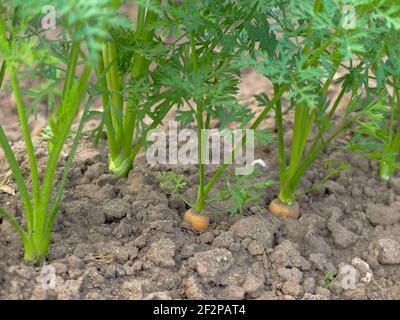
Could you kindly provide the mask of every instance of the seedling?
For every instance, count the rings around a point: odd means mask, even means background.
[[[389,180],[395,171],[400,168],[400,163],[398,157],[400,150],[400,58],[399,60],[400,48],[399,44],[400,39],[398,29],[393,28],[388,32],[377,32],[368,44],[368,55],[361,57],[366,73],[370,70],[374,73],[369,76],[370,80],[376,82],[376,86],[366,85],[366,90],[369,95],[375,95],[380,92],[387,95],[387,99],[370,113],[366,119],[361,119],[357,122],[359,126],[354,131],[354,138],[348,149],[353,152],[360,152],[368,158],[378,160],[379,164],[379,174],[382,180]],[[387,31],[385,27],[383,31]]]
[[[265,100],[268,107],[273,100],[278,140],[278,157],[280,165],[280,192],[278,198],[272,201],[269,208],[272,214],[298,219],[299,215],[299,207],[296,201],[298,187],[302,177],[306,171],[328,146],[332,144],[339,135],[349,130],[351,125],[371,111],[382,102],[384,96],[380,95],[363,99],[363,68],[355,62],[356,55],[363,55],[368,49],[363,46],[368,35],[363,27],[375,18],[371,4],[364,1],[353,1],[355,9],[364,13],[357,20],[355,29],[346,29],[340,18],[341,11],[337,1],[317,1],[311,2],[292,2],[280,5],[274,11],[268,12],[265,20],[271,21],[270,26],[265,27],[265,38],[255,56],[248,60],[263,75],[270,79],[274,87],[274,96],[272,100],[265,94],[261,96],[261,100]],[[288,158],[284,138],[285,130],[283,116],[293,112],[294,117],[292,138]],[[340,85],[340,89],[333,101],[328,100],[327,91],[334,85]],[[391,10],[381,3],[380,12],[384,17],[390,17]],[[336,81],[335,76],[339,68],[346,68],[346,74]],[[282,98],[284,93],[289,100],[288,109],[284,111]],[[347,101],[343,98],[347,95]]]
[[[160,68],[168,70],[168,65],[173,44],[167,44],[156,30],[161,10],[160,6],[161,0],[154,1],[138,1],[138,10],[135,28],[129,26],[113,26],[110,30],[110,36],[106,38],[99,54],[99,60],[97,72],[99,78],[103,109],[103,118],[101,130],[104,124],[107,134],[109,149],[109,170],[121,177],[126,176],[132,168],[136,157],[144,145],[147,132],[157,127],[172,107],[173,103],[169,100],[168,91],[163,89],[160,79]],[[114,1],[114,7],[119,8],[120,1]],[[146,123],[146,118],[150,120],[150,124]]]
[[[398,98],[398,93],[395,91],[395,96],[389,98],[387,103],[382,105],[369,115],[368,120],[361,120],[356,123],[360,126],[354,131],[354,137],[348,149],[355,153],[359,152],[369,159],[377,159],[379,163],[379,175],[382,180],[389,180],[392,176],[394,172],[400,168],[400,163],[398,157],[400,150],[400,131],[398,127],[400,110],[399,108],[400,104]]]
[[[246,207],[250,205],[255,206],[260,202],[260,198],[264,195],[265,189],[269,187],[273,184],[273,180],[266,178],[259,178],[260,174],[266,174],[260,170],[255,169],[252,174],[246,175],[233,175],[224,174],[224,180],[227,187],[221,190],[216,200],[219,201],[231,200],[232,202],[230,209],[231,215],[239,214],[243,214]]]
[[[224,183],[220,191],[213,197],[209,197],[206,202],[206,208],[216,203],[221,203],[226,202],[231,204],[230,211],[231,215],[239,214],[243,214],[245,209],[250,205],[252,206],[256,206],[262,196],[263,196],[265,189],[273,184],[273,180],[263,177],[264,172],[256,167],[252,174],[246,175],[240,175],[224,173],[223,178]],[[159,180],[161,188],[168,191],[171,196],[179,198],[189,207],[194,207],[195,205],[188,200],[184,195],[184,190],[187,185],[187,181],[183,175],[178,175],[173,172],[158,172],[156,176],[157,180]],[[188,210],[184,216],[184,220],[190,221],[194,211]],[[213,213],[221,213],[218,211],[208,210]]]
[[[61,64],[47,47],[39,46],[38,35],[29,33],[29,25],[35,23],[35,19],[40,13],[40,7],[37,3],[20,5],[20,1],[11,1],[9,5],[0,5],[0,53],[3,59],[2,70],[0,79],[3,83],[5,73],[8,74],[15,99],[22,133],[29,165],[30,181],[25,178],[14,153],[3,129],[0,126],[0,143],[14,177],[23,205],[25,217],[25,223],[18,223],[17,219],[7,210],[0,208],[0,215],[10,223],[18,233],[24,245],[24,259],[28,262],[41,262],[45,259],[51,239],[52,228],[57,215],[62,193],[85,120],[85,116],[81,118],[80,124],[71,147],[61,180],[56,184],[57,165],[60,159],[61,153],[79,109],[85,97],[92,69],[90,60],[82,53],[84,43],[89,43],[90,35],[96,38],[99,31],[90,24],[94,21],[110,18],[105,13],[104,7],[99,7],[94,11],[86,11],[84,16],[79,16],[75,10],[105,4],[100,1],[88,1],[84,0],[68,4],[62,1],[57,3],[60,11],[65,13],[63,24],[69,32],[67,66],[61,99],[58,105],[53,108],[53,113],[50,119],[50,125],[52,134],[48,144],[48,155],[47,164],[42,178],[40,178],[34,143],[28,125],[28,116],[18,77],[19,71],[28,65],[33,66],[37,59],[48,61],[53,64]],[[78,77],[76,75],[81,59],[83,67]],[[89,100],[85,110],[87,110],[91,101]]]
[[[165,86],[170,88],[176,98],[176,104],[179,108],[177,119],[184,124],[190,123],[194,119],[197,126],[197,137],[199,176],[199,183],[196,203],[192,207],[185,216],[193,222],[192,226],[201,220],[198,230],[203,231],[208,222],[206,217],[200,217],[205,211],[207,203],[207,197],[214,184],[227,166],[223,164],[219,166],[218,173],[207,182],[205,159],[208,155],[204,154],[202,129],[211,129],[211,124],[214,120],[218,120],[221,128],[229,123],[234,123],[241,128],[245,128],[253,115],[247,108],[239,104],[235,96],[239,79],[239,68],[234,64],[250,42],[245,41],[241,43],[241,33],[250,22],[258,4],[250,1],[229,2],[211,1],[185,1],[181,4],[171,4],[166,21],[168,25],[187,37],[187,41],[183,41],[179,46],[173,59],[174,63],[163,81]]]
[[[323,277],[319,280],[319,284],[324,287],[322,288],[328,289],[335,283],[337,279],[338,271],[334,268],[325,273]]]

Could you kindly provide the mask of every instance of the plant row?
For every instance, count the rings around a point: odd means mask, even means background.
[[[28,262],[44,262],[51,240],[51,234],[74,155],[88,118],[97,117],[100,125],[91,133],[95,143],[102,140],[109,145],[109,170],[119,177],[124,177],[135,168],[135,159],[148,145],[146,137],[151,130],[160,127],[168,114],[176,114],[176,119],[184,126],[194,123],[198,131],[199,177],[197,198],[185,215],[195,230],[203,231],[209,222],[205,213],[211,201],[209,193],[223,176],[231,182],[221,198],[233,198],[232,213],[239,211],[244,203],[252,202],[272,182],[268,179],[257,182],[227,173],[228,164],[221,164],[208,178],[201,146],[203,129],[234,127],[255,130],[260,144],[268,142],[272,133],[260,129],[267,116],[275,119],[274,138],[277,143],[276,153],[279,160],[279,195],[269,206],[270,213],[298,219],[299,211],[297,200],[299,185],[305,173],[327,148],[339,148],[379,161],[379,176],[386,181],[399,169],[400,125],[400,4],[390,0],[317,0],[301,1],[279,0],[195,0],[169,1],[153,0],[123,1],[89,0],[52,1],[56,17],[43,17],[42,9],[48,4],[43,0],[31,1],[12,0],[0,4],[0,85],[3,91],[11,90],[14,96],[29,165],[29,177],[22,171],[4,131],[0,126],[0,143],[13,175],[24,209],[24,221],[20,222],[11,212],[1,208],[0,215],[11,224],[20,235]],[[48,111],[48,126],[45,131],[48,148],[47,162],[43,175],[39,173],[34,141],[27,122],[44,103]],[[242,70],[254,70],[268,80],[273,92],[266,89],[256,96],[259,111],[252,110],[237,96]],[[160,174],[161,183],[177,195],[185,183],[175,174]],[[56,174],[64,145],[71,136],[73,140],[61,179]],[[330,166],[321,184],[348,166],[343,163],[336,167]],[[42,29],[45,18],[54,18],[56,30]],[[124,14],[127,4],[135,4],[135,18]],[[343,135],[350,136],[347,142],[337,138]],[[91,108],[100,100],[101,110]],[[247,141],[245,135],[236,148]],[[290,143],[284,136],[291,131]],[[77,120],[79,129],[71,130]]]

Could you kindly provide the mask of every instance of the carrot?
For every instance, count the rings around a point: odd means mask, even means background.
[[[207,230],[209,225],[209,218],[206,216],[202,214],[197,213],[192,209],[190,209],[185,212],[183,216],[183,220],[190,223],[193,230],[197,231],[201,233]]]
[[[297,202],[295,202],[291,205],[284,204],[284,203],[277,198],[276,198],[269,204],[269,208],[268,208],[272,215],[277,216],[285,217],[296,220],[299,218],[300,214],[299,210],[299,206]]]

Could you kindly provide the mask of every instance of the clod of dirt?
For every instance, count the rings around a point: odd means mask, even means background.
[[[373,273],[368,263],[357,257],[356,257],[352,259],[351,263],[360,273],[362,275],[361,282],[368,284],[369,283],[373,280]]]
[[[371,224],[375,226],[376,225],[391,225],[399,221],[400,221],[400,211],[398,210],[393,209],[395,208],[389,206],[379,205],[373,203],[369,203],[366,212],[368,218]]]
[[[273,253],[271,254],[270,259],[272,263],[278,266],[287,267],[295,267],[300,268],[302,263],[300,252],[299,252],[297,247],[289,240],[285,240],[285,241],[278,245],[275,249]]]
[[[359,156],[355,156],[352,160],[352,163],[354,167],[358,168],[362,171],[364,172],[368,172],[370,169],[370,167],[368,159]]]
[[[303,279],[303,273],[297,268],[291,268],[279,267],[277,270],[278,277],[283,281],[286,282],[286,281],[290,281],[297,284],[300,284],[302,279]]]
[[[62,278],[57,277],[57,285],[56,287],[57,299],[62,300],[77,300],[81,298],[82,277],[76,280],[72,280],[74,279],[63,281]]]
[[[324,296],[319,294],[315,294],[305,293],[302,299],[300,300],[329,300],[329,297],[328,296]]]
[[[199,238],[200,242],[204,244],[210,244],[212,243],[214,239],[214,235],[213,232],[209,231],[210,232],[206,232],[200,235]]]
[[[335,181],[331,180],[325,182],[324,186],[328,193],[332,193],[337,195],[341,195],[345,193],[346,191],[344,186]]]
[[[168,204],[170,208],[177,210],[178,213],[181,213],[185,211],[185,202],[180,198],[176,196],[171,196],[169,199],[169,200]]]
[[[311,230],[305,234],[304,239],[306,244],[310,251],[318,252],[322,252],[328,256],[331,255],[332,251],[331,247],[322,236],[318,235],[315,230]]]
[[[264,282],[265,280],[263,274],[255,274],[252,272],[248,272],[245,279],[243,284],[242,287],[246,293],[253,297],[258,297],[261,293],[261,292],[264,287]]]
[[[153,292],[147,295],[142,299],[144,300],[172,300],[172,298],[169,292],[165,291],[160,291],[158,292]]]
[[[123,218],[115,229],[114,229],[112,234],[118,239],[121,239],[129,237],[133,232],[132,224],[125,218]]]
[[[255,240],[259,240],[263,245],[265,249],[272,247],[274,232],[273,228],[262,215],[255,215],[253,216],[246,217],[233,224],[230,230],[235,236],[241,238],[250,238]]]
[[[385,264],[400,264],[400,243],[392,239],[380,239],[379,241],[378,239],[379,254],[378,259],[380,263]]]
[[[244,281],[245,275],[244,271],[245,272],[243,268],[235,264],[231,267],[218,278],[220,284],[226,286],[233,286],[242,285]]]
[[[105,184],[107,185],[102,186],[98,192],[97,198],[105,200],[110,200],[116,198],[118,192],[116,187],[109,184]]]
[[[88,199],[80,199],[67,202],[62,205],[62,209],[67,217],[68,216],[75,217],[75,219],[83,219],[88,221],[90,225],[100,225],[105,222],[106,219],[102,208],[97,206]],[[87,219],[82,218],[86,217]]]
[[[258,298],[257,300],[279,300],[279,298],[276,294],[275,291],[267,291],[263,293]]]
[[[310,254],[308,259],[312,264],[313,267],[317,270],[323,271],[327,271],[328,270],[330,266],[325,255],[321,253],[314,253]]]
[[[261,242],[260,242],[256,240],[252,240],[247,247],[247,249],[252,256],[255,256],[264,254],[264,248]]]
[[[83,282],[82,285],[85,289],[86,290],[101,289],[105,282],[105,279],[95,267],[90,267],[83,273],[82,278]]]
[[[234,242],[234,240],[231,233],[226,231],[223,231],[215,238],[213,242],[213,246],[223,248],[230,248],[230,247]]]
[[[283,220],[283,226],[282,230],[284,238],[300,244],[301,249],[311,253],[314,252],[322,252],[326,254],[326,255],[330,255],[331,251],[332,251],[331,246],[324,239],[320,234],[320,230],[324,229],[326,224],[325,219],[319,215],[313,214],[304,214],[299,220],[295,220],[287,219]],[[318,213],[322,212],[322,210],[319,210]]]
[[[366,274],[368,273],[372,273],[372,271],[370,268],[369,264],[361,259],[357,257],[356,257],[352,259],[351,263],[356,269],[362,273]]]
[[[85,252],[85,259],[90,260],[94,260],[106,262],[112,260],[114,260],[122,264],[128,261],[136,258],[138,254],[138,248],[134,245],[133,241],[128,242],[124,244],[118,241],[110,241],[108,242],[99,242],[93,245],[89,252]],[[80,253],[75,252],[76,256]]]
[[[176,244],[170,239],[161,239],[156,242],[153,242],[150,246],[147,256],[148,260],[162,267],[166,268],[175,266],[175,262],[174,258],[176,249]]]
[[[189,266],[196,270],[199,275],[214,283],[218,283],[217,277],[227,271],[233,264],[233,257],[231,252],[225,249],[211,249],[211,250],[195,253],[193,257],[189,259]]]
[[[341,248],[346,248],[348,247],[357,241],[359,237],[354,233],[350,231],[335,221],[331,220],[330,220],[327,225],[327,226],[329,230],[332,234],[334,241],[337,246]]]
[[[312,277],[308,277],[303,280],[303,288],[306,293],[310,293],[310,294],[314,293],[315,288],[316,284],[316,280]]]
[[[363,284],[359,284],[355,289],[345,290],[344,293],[344,297],[349,300],[363,300],[367,298],[365,288]]]
[[[104,208],[104,212],[106,217],[106,220],[110,222],[124,218],[130,211],[131,209],[130,204],[123,200],[118,198],[117,198],[110,201],[106,204]]]
[[[225,287],[219,297],[220,299],[227,300],[240,300],[244,299],[245,294],[245,290],[243,288],[236,286],[228,286],[226,287]]]
[[[118,182],[118,178],[116,175],[112,174],[106,174],[108,173],[101,175],[97,180],[97,185],[101,187],[102,187],[108,184],[113,186]]]
[[[346,228],[341,224],[337,221],[344,216],[342,210],[336,207],[332,207],[329,211],[331,213],[327,223],[327,228],[331,233],[335,243],[338,247],[342,248],[346,248],[357,241],[359,237],[354,233]]]
[[[195,276],[191,276],[186,280],[185,287],[185,294],[188,299],[193,300],[202,300],[206,299],[206,296],[203,291],[198,281]]]
[[[129,300],[139,300],[143,298],[145,288],[149,286],[149,281],[146,279],[131,279],[126,281],[122,284],[122,288],[124,293],[122,297],[121,298]]]
[[[282,287],[282,291],[285,295],[289,295],[294,297],[296,298],[300,296],[303,292],[303,287],[298,284],[291,281],[288,281],[284,283]]]
[[[106,172],[106,167],[104,164],[100,163],[96,163],[88,167],[85,173],[85,175],[90,181],[97,179]]]
[[[196,246],[192,244],[185,244],[181,249],[180,254],[183,259],[187,259],[193,256],[195,252]]]
[[[398,195],[400,195],[400,178],[398,177],[393,177],[391,178],[393,179],[389,180],[389,184],[392,189],[393,187],[394,192]]]

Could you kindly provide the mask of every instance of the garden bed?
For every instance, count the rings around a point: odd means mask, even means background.
[[[242,1],[139,1],[127,7],[125,1],[79,0],[72,2],[56,1],[44,17],[42,2],[21,6],[18,0],[0,6],[0,106],[0,299],[395,299],[400,299],[400,164],[400,93],[399,52],[400,5],[357,0],[349,7],[335,1],[284,2]],[[224,135],[224,163],[209,166],[204,147],[210,139],[201,133],[213,129]],[[192,134],[176,140],[192,149],[175,162],[175,144],[167,138],[177,136],[170,119]],[[226,156],[236,157],[246,145],[246,166],[257,166],[257,173],[240,176]],[[225,150],[229,142],[228,128],[251,130]],[[147,134],[166,127],[171,131],[153,140]],[[247,156],[254,132],[256,139],[254,159]],[[218,143],[212,150],[222,151]]]
[[[354,168],[342,173],[308,196],[301,197],[300,203],[302,215],[298,221],[275,217],[255,206],[250,207],[243,216],[212,215],[209,230],[201,235],[195,232],[181,219],[186,206],[180,200],[169,198],[160,187],[155,175],[157,171],[171,169],[166,167],[150,168],[143,157],[127,178],[118,179],[107,172],[106,153],[92,146],[92,142],[83,139],[78,150],[53,236],[46,265],[53,267],[56,273],[55,289],[42,289],[46,275],[41,267],[28,266],[22,262],[23,248],[17,235],[10,225],[3,220],[0,229],[0,299],[256,299],[400,299],[400,178],[395,178],[389,183],[382,182],[378,177],[375,163],[335,152],[324,156],[334,159],[345,158]],[[258,151],[258,155],[270,163],[269,176],[276,177],[277,164],[274,145],[269,145]],[[303,180],[302,187],[306,188],[321,176],[324,168],[322,161],[316,163]],[[16,197],[2,193],[2,204],[21,217],[21,206]],[[191,181],[196,185],[196,167],[175,167],[178,173],[184,174],[189,182],[187,189],[190,195]],[[267,190],[263,199],[265,206],[277,195],[277,185]],[[24,168],[26,161],[21,150],[18,154]],[[46,154],[38,148],[39,164]],[[355,267],[355,280],[346,277],[352,276],[352,269],[348,265]],[[1,174],[8,170],[1,159]],[[344,289],[346,281],[355,288]]]

